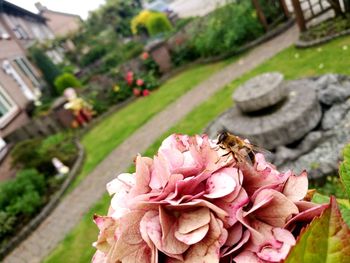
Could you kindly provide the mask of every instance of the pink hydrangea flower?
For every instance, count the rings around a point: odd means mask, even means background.
[[[218,148],[207,136],[192,136],[174,134],[164,140],[157,154],[153,159],[145,157],[136,156],[136,172],[132,174],[122,174],[107,185],[107,189],[112,198],[108,216],[96,216],[94,220],[100,230],[99,238],[94,244],[97,250],[92,262],[145,262],[149,263],[162,262],[172,263],[185,262],[203,262],[207,263],[224,262],[278,262],[285,259],[290,249],[296,243],[295,231],[323,212],[327,205],[318,205],[304,200],[308,190],[308,181],[306,171],[298,176],[289,171],[284,173],[279,172],[273,165],[267,162],[262,154],[257,154],[253,165],[248,162],[238,162],[231,158],[223,157],[223,150]]]
[[[138,88],[133,88],[133,93],[135,97],[136,95],[136,97],[141,95],[141,90]]]
[[[145,96],[149,96],[150,95],[150,91],[147,89],[146,89],[142,91],[142,95]]]
[[[149,57],[149,53],[147,52],[143,52],[141,56],[141,57],[143,60],[147,60]]]
[[[137,79],[136,84],[138,86],[143,86],[144,85],[144,81],[141,79]]]
[[[134,73],[132,71],[128,71],[125,77],[125,79],[128,85],[131,86],[133,84],[134,78]]]

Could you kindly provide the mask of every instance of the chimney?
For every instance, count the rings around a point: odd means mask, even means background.
[[[35,3],[35,5],[39,12],[43,12],[43,11],[47,10],[47,7],[43,6],[40,2],[36,2],[38,3]]]

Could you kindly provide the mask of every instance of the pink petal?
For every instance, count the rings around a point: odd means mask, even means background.
[[[187,203],[175,205],[167,205],[166,207],[170,209],[175,211],[180,210],[180,211],[184,209],[190,208],[192,209],[196,207],[206,207],[210,209],[210,210],[218,215],[218,217],[224,217],[228,215],[227,212],[213,204],[205,200],[199,199],[195,199]]]
[[[282,242],[282,247],[276,248],[269,246],[263,247],[261,251],[256,254],[262,259],[271,262],[279,262],[286,258],[289,252],[291,247],[295,245],[295,239],[293,235],[288,231],[284,229],[280,228],[276,228],[272,230],[275,237],[278,241]]]
[[[171,149],[167,148],[169,149],[163,149],[159,151],[158,155],[162,155],[167,161],[170,167],[169,167],[172,172],[178,168],[183,166],[184,164],[184,154],[177,149]]]
[[[150,190],[150,186],[149,186],[151,178],[151,171],[153,163],[153,160],[149,158],[145,157],[137,156],[136,161],[136,166],[135,181],[136,179],[135,185],[132,189],[131,192],[131,196],[135,196],[148,193]]]
[[[223,220],[228,227],[233,226],[237,221],[236,212],[237,214],[238,209],[248,204],[249,200],[248,196],[244,189],[242,188],[239,194],[234,201],[230,202],[230,203],[222,201],[222,199],[214,200],[213,204],[227,212],[228,215],[223,218],[224,217],[220,216],[218,217]]]
[[[92,261],[92,263],[107,263],[107,255],[104,253],[98,250],[97,250],[94,255]]]
[[[175,236],[176,226],[175,221],[176,223],[176,217],[173,216],[167,213],[166,210],[161,207],[159,207],[160,222],[162,231],[162,239],[161,243],[162,245],[160,250],[168,254],[181,254],[185,252],[188,248],[188,245],[178,240]]]
[[[159,215],[158,211],[152,210],[154,211],[149,211],[145,213],[145,214],[140,222],[140,231],[142,239],[146,242],[149,247],[152,248],[154,245],[148,234],[148,229],[147,225],[153,223],[151,223],[154,217],[155,218]]]
[[[254,216],[271,225],[277,227],[283,227],[290,218],[294,215],[300,213],[296,205],[281,193],[274,190],[262,190],[257,196],[254,202],[252,210],[254,209]],[[251,211],[246,213],[248,214],[253,211]],[[257,210],[256,207],[260,207]]]
[[[293,175],[289,177],[285,185],[283,190],[283,194],[289,198],[290,200],[294,202],[299,201],[303,199],[307,193],[308,189],[308,180],[306,171],[303,172],[298,176]]]
[[[209,229],[209,225],[207,224],[203,226],[199,228],[198,228],[191,232],[185,234],[181,233],[178,231],[175,232],[175,237],[180,241],[188,245],[192,245],[197,243],[203,239],[207,233]]]
[[[302,222],[307,223],[311,221],[314,217],[319,216],[320,216],[325,209],[330,205],[328,204],[321,204],[306,210],[298,214],[287,222],[284,227],[284,228],[289,229],[291,229],[294,224],[298,222]]]
[[[258,258],[255,254],[249,251],[243,251],[243,252],[239,254],[234,258],[234,262],[237,263],[263,263],[263,261]]]
[[[250,232],[247,230],[246,230],[243,235],[241,239],[238,244],[237,243],[234,247],[227,251],[225,253],[222,257],[224,257],[233,253],[239,249],[248,242],[248,241],[250,237]]]
[[[114,194],[121,190],[123,190],[129,192],[132,186],[134,186],[135,182],[135,178],[134,174],[122,173],[124,174],[117,175],[119,176],[115,179],[108,183],[106,187],[109,194],[110,195]]]
[[[256,154],[255,157],[257,161],[254,167],[246,162],[239,163],[239,168],[243,173],[244,177],[243,186],[247,192],[249,196],[252,196],[254,192],[258,189],[267,185],[272,185],[284,183],[288,179],[291,174],[290,171],[284,174],[277,171],[274,166],[266,162],[264,156],[260,154]],[[265,168],[264,171],[260,169]]]
[[[242,237],[243,231],[242,225],[239,223],[235,224],[235,225],[228,229],[228,237],[225,243],[226,246],[230,247],[237,243]]]
[[[220,255],[220,245],[218,240],[222,232],[220,226],[219,220],[216,219],[212,213],[209,226],[209,230],[207,236],[203,240],[196,244],[192,245],[186,253],[185,262],[191,262],[212,263],[219,263]]]
[[[149,186],[153,189],[159,189],[164,188],[168,181],[169,181],[170,173],[166,160],[160,155],[154,157],[153,166],[153,170],[151,175],[151,179],[149,183]]]
[[[236,182],[233,176],[233,174],[237,174],[237,169],[233,168],[224,168],[210,176],[207,181],[207,190],[208,194],[204,195],[205,197],[213,199],[215,198],[219,198],[227,195],[231,193],[235,190],[236,184]]]
[[[177,231],[182,234],[185,234],[193,231],[209,223],[210,219],[210,212],[208,208],[204,207],[200,208],[193,211],[183,212],[181,213],[179,218],[178,219],[178,227]]]

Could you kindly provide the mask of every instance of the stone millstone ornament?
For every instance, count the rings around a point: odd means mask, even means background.
[[[238,88],[233,94],[233,98],[238,100],[237,105],[226,112],[220,117],[220,128],[248,139],[252,142],[267,149],[271,150],[281,145],[288,145],[302,138],[318,124],[322,115],[321,107],[317,98],[317,94],[308,81],[300,82],[283,82],[283,76],[279,73],[268,73],[256,77],[250,80]]]
[[[248,101],[246,106],[237,106],[237,104],[221,115],[208,126],[205,132],[212,138],[216,137],[218,132],[224,129],[238,135],[249,138],[255,144],[272,150],[273,154],[269,156],[270,160],[282,170],[291,169],[299,173],[306,168],[310,178],[320,182],[329,175],[335,175],[337,172],[342,150],[346,144],[350,143],[350,76],[331,74],[286,82],[281,82],[277,86],[278,73],[271,73],[256,77],[239,88],[232,97],[242,99],[245,88],[249,94],[253,90],[267,90],[266,94],[260,91],[258,96],[264,100],[275,101],[275,103],[257,102],[251,107],[252,103]],[[273,85],[277,91],[277,95],[270,91]],[[248,83],[253,83],[254,87],[250,88]],[[258,95],[254,94],[254,101]],[[273,98],[268,98],[270,93]],[[286,96],[282,95],[284,90]],[[277,101],[275,97],[281,98]],[[266,88],[267,84],[271,86]]]
[[[243,112],[247,113],[256,111],[275,105],[286,97],[287,93],[284,85],[282,85],[284,78],[282,74],[276,72],[272,73],[266,73],[255,77],[248,81],[237,89],[232,96],[234,101],[239,109]]]

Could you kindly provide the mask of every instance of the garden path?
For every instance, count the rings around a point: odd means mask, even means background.
[[[255,48],[248,53],[235,63],[231,64],[176,100],[164,110],[155,116],[114,150],[110,153],[108,157],[97,166],[94,171],[69,194],[64,198],[58,206],[44,222],[24,241],[11,253],[4,259],[4,263],[40,263],[78,223],[86,212],[99,200],[106,191],[105,189],[106,183],[113,179],[116,175],[127,170],[137,152],[143,152],[159,137],[168,130],[201,103],[205,101],[221,88],[230,83],[235,79],[259,65],[287,47],[296,41],[298,37],[298,29],[294,26],[289,30],[269,41]]]

